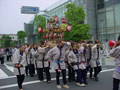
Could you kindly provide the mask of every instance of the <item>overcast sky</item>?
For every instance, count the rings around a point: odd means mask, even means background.
[[[15,34],[18,32],[16,31],[23,30],[24,28],[24,22],[28,23],[32,18],[35,15],[27,14],[21,14],[21,11],[20,10],[22,6],[35,6],[40,8],[40,10],[44,10],[45,9],[49,6],[53,4],[59,0],[0,0],[0,34]]]

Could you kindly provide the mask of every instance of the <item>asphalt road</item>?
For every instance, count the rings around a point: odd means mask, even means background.
[[[76,85],[75,82],[68,82],[68,84],[70,87],[68,90],[112,90],[112,75],[114,68],[114,64],[112,59],[110,58],[107,59],[109,60],[104,59],[106,60],[101,60],[102,65],[102,69],[103,69],[101,73],[99,75],[99,81],[97,82],[91,79],[87,79],[88,83],[88,86],[86,87],[81,87]],[[0,65],[0,90],[19,90],[17,84],[16,76],[14,75],[13,70],[13,64],[10,62],[5,62],[5,66]],[[36,75],[33,77],[32,78],[28,76],[26,76],[24,82],[23,86],[23,90],[59,90],[56,87],[55,77],[55,73],[52,71],[51,70],[51,75],[52,79],[51,83],[47,83],[46,81],[40,82],[37,77],[37,75]],[[61,90],[65,90],[67,89],[62,88]],[[63,85],[62,83],[62,79],[61,81],[61,85]]]

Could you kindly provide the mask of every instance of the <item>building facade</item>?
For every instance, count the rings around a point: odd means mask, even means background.
[[[112,39],[116,40],[117,38],[120,34],[120,0],[97,0],[96,4],[97,6],[97,19],[98,27],[97,25],[98,35],[99,38],[102,42],[102,38],[103,40],[106,39],[110,39],[108,40]]]
[[[71,3],[75,3],[77,7],[78,6],[81,6],[84,10],[86,15],[85,20],[85,24],[89,24],[90,26],[90,33],[92,36],[92,40],[99,39],[100,41],[104,41],[106,39],[111,40],[109,39],[113,39],[116,40],[120,32],[120,10],[119,12],[120,8],[120,0],[59,0],[58,2],[54,4],[47,8],[47,13],[49,16],[53,16],[57,15],[60,18],[65,17],[64,13],[67,11],[66,6],[66,4]]]

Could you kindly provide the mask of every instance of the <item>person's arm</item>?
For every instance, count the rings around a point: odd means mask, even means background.
[[[53,49],[52,49],[48,51],[47,55],[47,59],[52,60],[53,58],[52,59],[53,55]]]

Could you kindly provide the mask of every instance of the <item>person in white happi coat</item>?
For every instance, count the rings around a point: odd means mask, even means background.
[[[68,80],[69,82],[74,81],[75,81],[75,71],[74,71],[72,66],[68,63],[69,59],[68,61],[68,56],[70,52],[72,49],[71,45],[65,53],[65,60],[66,66],[68,69]]]
[[[111,51],[110,52],[110,56],[114,57],[115,58],[114,62],[115,60],[115,71],[113,73],[113,90],[119,90],[120,76],[120,35],[118,38],[118,41],[116,41]]]
[[[72,46],[72,50],[70,52],[68,56],[68,61],[69,63],[73,68],[76,72],[77,74],[77,83],[76,84],[80,86],[84,86],[82,87],[86,86],[87,82],[86,81],[86,71],[85,60],[82,54],[83,53],[83,49],[82,46],[79,50],[79,46],[78,48],[77,44],[73,44]]]
[[[27,45],[27,48],[25,49],[26,59],[26,63],[25,70],[27,77],[28,75],[28,70],[29,72],[30,77],[33,77],[34,73],[35,75],[34,71],[35,67],[34,69],[34,60],[32,58],[32,52],[31,54],[32,45],[30,46],[31,45]]]
[[[56,72],[56,78],[57,88],[61,89],[60,80],[60,72],[62,72],[63,82],[64,86],[62,87],[67,88],[69,88],[68,84],[67,86],[66,77],[66,65],[64,60],[65,56],[65,52],[68,48],[68,47],[67,43],[63,43],[62,40],[57,40],[56,42],[57,46],[56,46],[50,50],[48,52],[48,56],[47,54],[48,59],[49,59],[53,61],[53,65]]]
[[[37,67],[36,65],[37,68],[37,71],[38,79],[42,81],[44,80],[43,73],[45,70],[47,82],[50,82],[51,80],[51,78],[49,68],[49,62],[47,58],[47,54],[49,50],[49,46],[47,45],[45,45],[47,44],[43,41],[40,42],[40,47],[38,47],[37,51],[35,52],[36,62]]]
[[[24,52],[25,48],[24,46],[20,46],[18,50],[17,49],[13,55],[13,60],[14,68],[14,72],[17,77],[17,79],[18,85],[20,90],[24,90],[22,88],[22,84],[24,80],[25,76],[24,73],[25,75],[25,69],[24,71],[25,63],[26,63],[25,58],[26,56]]]
[[[36,64],[35,52],[37,51],[37,47],[38,48],[36,43],[33,43],[32,49],[30,50],[31,56],[30,55],[32,62],[32,67],[33,71],[32,69],[33,73],[34,75],[35,73],[35,68],[37,68],[37,64],[36,66],[37,62]],[[34,64],[33,65],[33,63],[34,63]]]
[[[92,67],[94,70],[94,75],[93,79],[95,79],[95,81],[98,81],[98,75],[102,69],[101,66],[99,59],[100,59],[100,51],[101,53],[100,48],[100,41],[96,40],[95,43],[95,44],[92,48],[92,58],[90,62],[91,69]],[[92,78],[92,75],[91,76]]]

